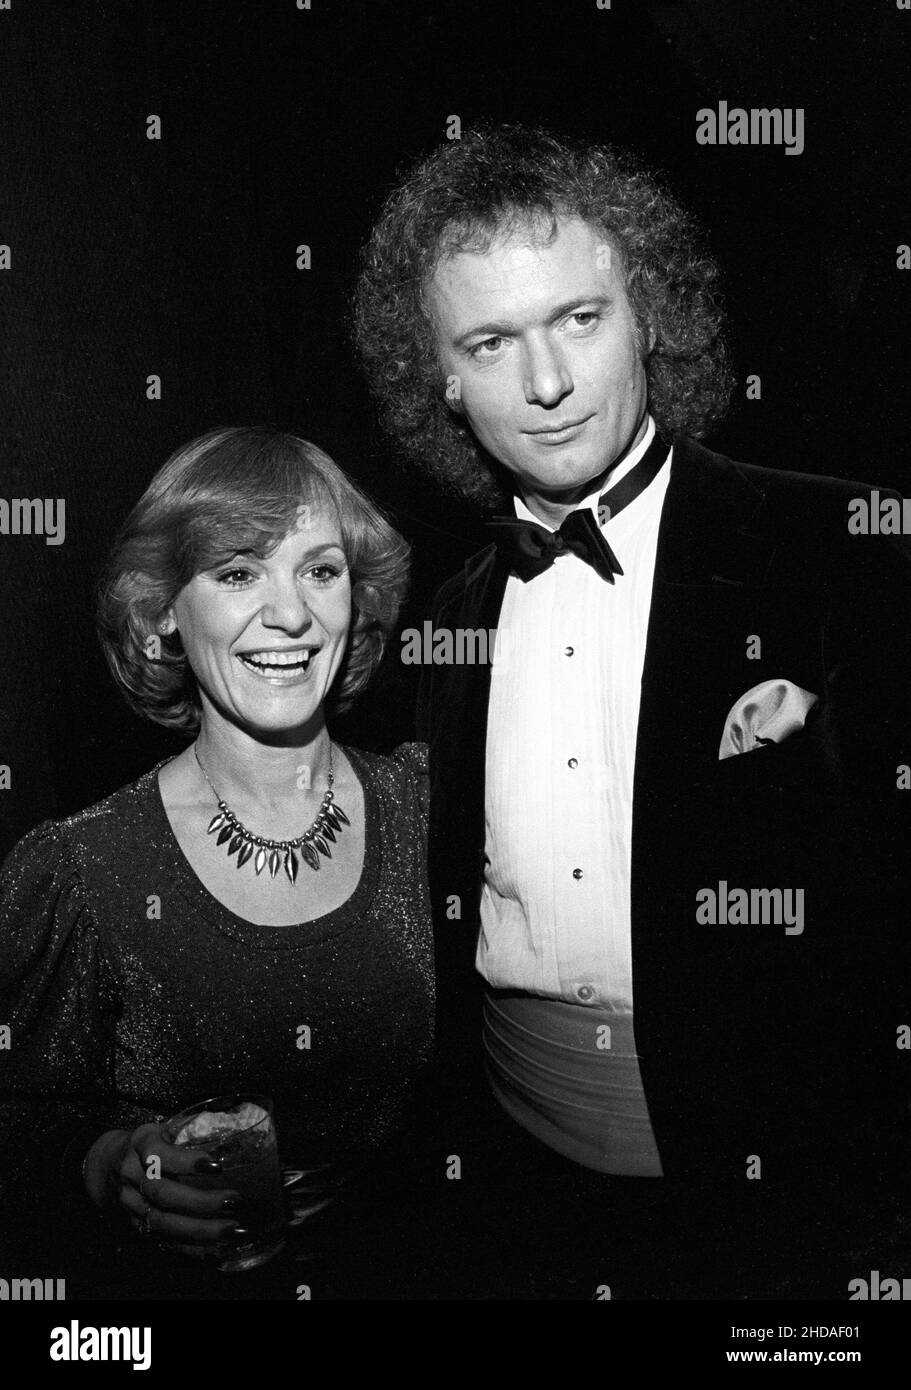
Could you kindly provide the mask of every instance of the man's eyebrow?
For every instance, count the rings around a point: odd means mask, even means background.
[[[505,321],[491,321],[466,330],[454,340],[453,345],[456,349],[464,348],[473,339],[478,338],[502,336],[511,336],[517,331],[515,325]],[[584,306],[609,307],[613,302],[612,296],[601,293],[596,293],[588,296],[577,296],[554,307],[547,316],[546,323],[551,324]]]
[[[467,346],[470,341],[475,338],[502,336],[510,336],[516,332],[515,327],[505,321],[497,322],[492,321],[487,323],[474,326],[461,333],[453,342],[453,346],[457,349]]]

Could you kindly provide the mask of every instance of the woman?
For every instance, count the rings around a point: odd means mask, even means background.
[[[407,545],[324,453],[300,439],[268,429],[215,430],[176,453],[155,476],[116,540],[100,599],[100,635],[112,672],[134,710],[193,739],[184,751],[80,814],[38,826],[13,849],[0,880],[0,1019],[10,1019],[13,1042],[0,1066],[0,1085],[16,1159],[29,1158],[25,1186],[44,1193],[72,1179],[84,1204],[123,1215],[146,1242],[202,1250],[244,1238],[243,1211],[229,1186],[203,1191],[180,1180],[212,1163],[166,1142],[160,1124],[187,1106],[224,1092],[251,1091],[272,1097],[283,1162],[326,1174],[325,1192],[376,1169],[375,1155],[399,1132],[432,1042],[432,949],[424,863],[423,746],[406,744],[388,759],[333,743],[326,715],[348,704],[376,669],[407,584]]]

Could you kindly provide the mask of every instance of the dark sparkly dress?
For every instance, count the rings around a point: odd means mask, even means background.
[[[221,905],[197,878],[178,846],[161,801],[156,768],[91,808],[64,820],[45,822],[18,842],[0,873],[0,1025],[9,1024],[9,1046],[0,1049],[0,1171],[2,1208],[32,1214],[31,1239],[42,1229],[59,1278],[63,1247],[81,1251],[69,1277],[78,1283],[89,1249],[105,1239],[81,1184],[81,1162],[92,1143],[103,1131],[160,1119],[219,1092],[243,1089],[272,1096],[283,1166],[310,1170],[327,1164],[329,1189],[353,1193],[354,1206],[372,1212],[402,1173],[410,1108],[433,1047],[433,950],[426,876],[426,751],[423,744],[405,744],[389,758],[344,748],[364,790],[366,827],[363,871],[353,894],[343,906],[310,922],[288,927],[253,926]],[[142,1287],[150,1265],[146,1241],[141,1272],[129,1271],[133,1234],[118,1227],[121,1296],[168,1296]],[[111,1284],[110,1251],[102,1253]]]

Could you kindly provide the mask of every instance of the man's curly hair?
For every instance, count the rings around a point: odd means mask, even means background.
[[[450,490],[485,506],[503,499],[502,471],[474,437],[466,420],[447,405],[434,325],[425,291],[439,261],[460,251],[486,251],[497,237],[530,222],[548,221],[554,236],[557,217],[577,216],[599,229],[621,256],[627,293],[643,345],[654,332],[654,346],[645,359],[649,407],[662,434],[701,437],[724,415],[731,391],[715,262],[703,251],[694,221],[642,166],[613,148],[565,141],[543,130],[509,125],[474,130],[443,146],[414,167],[388,197],[363,253],[354,307],[354,335],[386,429],[410,460]]]

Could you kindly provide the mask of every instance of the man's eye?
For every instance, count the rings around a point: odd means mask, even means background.
[[[493,336],[474,345],[471,349],[471,355],[476,357],[478,356],[489,355],[499,350],[504,340],[501,336]]]
[[[572,319],[581,327],[587,327],[598,321],[599,317],[598,313],[594,311],[580,311],[572,314]]]

